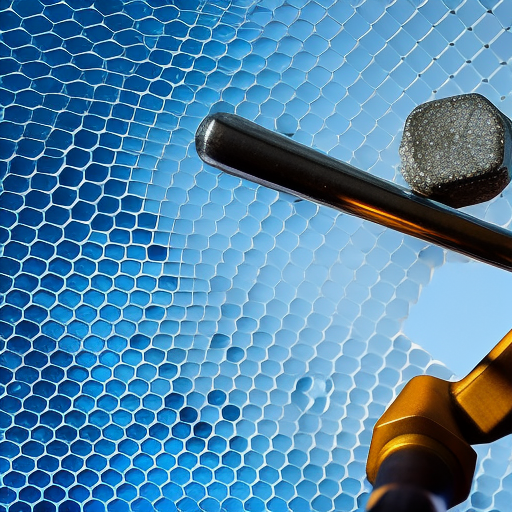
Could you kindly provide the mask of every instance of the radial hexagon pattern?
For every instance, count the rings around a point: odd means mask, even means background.
[[[0,384],[0,509],[11,512],[140,511],[362,511],[371,488],[365,478],[365,464],[373,424],[408,379],[423,372],[449,379],[452,373],[400,333],[409,308],[446,256],[443,250],[361,220],[220,173],[202,164],[194,149],[194,132],[204,116],[215,111],[233,112],[379,176],[400,181],[398,147],[405,118],[415,106],[430,99],[474,91],[482,93],[507,115],[512,115],[512,14],[507,1],[323,0],[5,0],[0,3],[1,136]],[[512,496],[511,440],[482,447],[473,492],[460,511],[509,510]],[[502,226],[511,227],[512,199],[510,187],[497,199],[468,211]]]

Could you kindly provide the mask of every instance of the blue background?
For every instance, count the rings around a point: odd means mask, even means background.
[[[233,112],[381,177],[403,183],[398,172],[398,145],[405,118],[417,104],[435,98],[478,90],[508,115],[512,114],[511,13],[505,2],[288,0],[230,1],[17,0],[0,2],[1,109],[0,139],[1,210],[0,411],[0,509],[12,511],[261,511],[362,511],[371,487],[365,479],[365,465],[373,424],[408,379],[423,372],[449,379],[453,374],[401,332],[410,308],[448,257],[443,250],[372,224],[217,172],[200,163],[192,139],[203,116],[216,111]],[[510,438],[481,449],[473,493],[460,510],[505,510],[511,503]],[[498,198],[468,211],[500,225],[511,227],[511,188]]]

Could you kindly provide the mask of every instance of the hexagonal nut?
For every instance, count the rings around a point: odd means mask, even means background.
[[[453,207],[460,207],[487,201],[498,195],[507,186],[511,179],[512,137],[512,123],[493,104],[479,94],[467,94],[429,102],[415,108],[407,118],[399,151],[401,158],[401,173],[414,192]]]

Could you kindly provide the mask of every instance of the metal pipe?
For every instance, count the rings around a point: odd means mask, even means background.
[[[254,123],[232,114],[218,113],[208,116],[203,120],[196,133],[196,146],[199,155],[206,163],[236,176],[248,179],[259,184],[323,204],[413,236],[512,272],[512,233],[508,231],[431,200],[419,196],[402,187],[373,176],[345,163],[306,147],[286,137],[261,127]]]
[[[449,465],[433,451],[420,446],[416,446],[400,450],[390,455],[381,462],[372,493],[366,506],[367,512],[445,512],[453,503],[454,476]]]

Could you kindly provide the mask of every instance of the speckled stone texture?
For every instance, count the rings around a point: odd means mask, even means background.
[[[431,99],[478,91],[509,116],[512,111],[512,74],[508,63],[512,50],[509,2],[396,1],[266,0],[201,1],[191,0],[17,0],[0,2],[1,105],[0,142],[0,293],[0,394],[0,510],[12,512],[113,512],[362,511],[370,489],[364,473],[372,426],[407,380],[423,372],[449,379],[452,373],[401,333],[402,321],[446,255],[441,249],[332,210],[251,184],[202,165],[193,146],[194,133],[204,116],[215,111],[234,112],[374,174],[400,182],[398,148],[405,119],[414,107]],[[457,510],[507,511],[512,497],[511,439],[482,448],[471,498]],[[501,197],[468,210],[501,226],[510,226],[512,197],[508,187]]]
[[[476,204],[495,198],[510,182],[511,176],[512,138],[510,123],[486,98],[478,94],[468,94],[432,101],[416,107],[406,120],[404,132],[399,151],[401,158],[401,173],[414,191],[425,196],[452,206],[459,207]]]

